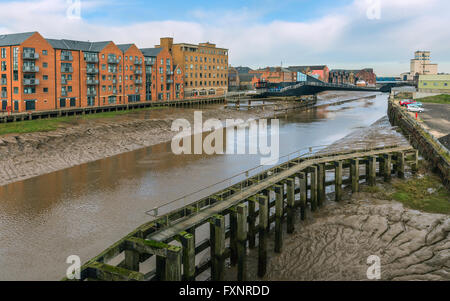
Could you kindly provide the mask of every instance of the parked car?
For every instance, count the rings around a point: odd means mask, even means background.
[[[410,104],[415,103],[417,102],[411,99],[405,99],[401,101],[400,100],[400,104],[401,106],[405,106],[405,107]]]
[[[420,112],[418,113],[424,112],[424,109],[422,107],[414,105],[408,105],[407,108],[408,111],[411,112]]]
[[[417,101],[408,105],[413,106],[423,107],[423,104],[421,102],[417,102]]]

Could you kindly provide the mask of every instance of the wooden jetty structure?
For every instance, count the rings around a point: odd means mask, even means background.
[[[335,152],[313,152],[312,147],[306,154],[290,155],[285,162],[249,176],[246,172],[245,179],[204,198],[177,208],[161,216],[156,213],[153,220],[141,226],[94,258],[85,263],[81,269],[81,281],[100,280],[106,281],[123,280],[152,281],[194,281],[206,272],[211,273],[208,279],[219,281],[224,279],[226,261],[237,268],[236,281],[246,281],[247,255],[247,248],[253,249],[258,248],[258,277],[266,276],[268,259],[267,244],[269,230],[275,232],[275,252],[281,252],[283,248],[283,240],[294,232],[297,219],[305,220],[310,208],[312,212],[319,210],[324,204],[327,186],[330,193],[334,188],[334,198],[336,202],[341,202],[344,187],[349,186],[353,192],[358,192],[361,184],[376,185],[377,180],[390,181],[392,176],[396,174],[401,178],[405,176],[405,165],[411,162],[413,171],[418,168],[418,152],[410,146],[391,146],[382,148],[363,149]],[[153,269],[144,272],[143,265],[153,259]],[[205,239],[200,241],[200,227],[204,230]],[[207,254],[207,260],[200,261],[200,254]],[[283,233],[283,223],[287,224],[287,234]]]

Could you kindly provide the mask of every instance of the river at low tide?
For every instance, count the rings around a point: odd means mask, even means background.
[[[68,266],[65,261],[69,255],[79,255],[83,263],[93,257],[149,219],[146,211],[259,165],[261,159],[255,155],[186,155],[176,156],[171,151],[169,142],[105,159],[0,187],[0,280],[57,280],[63,277]],[[292,112],[280,119],[280,156],[306,147],[330,144],[344,137],[356,129],[370,125],[385,115],[387,110],[387,94],[378,94],[376,98],[365,99],[334,106],[326,106],[303,112]]]

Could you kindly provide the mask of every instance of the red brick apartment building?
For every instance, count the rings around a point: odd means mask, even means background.
[[[155,50],[144,49],[140,50],[134,44],[116,45],[113,41],[97,42],[90,42],[70,40],[45,39],[37,32],[0,35],[0,86],[1,90],[0,99],[0,111],[24,112],[29,111],[39,111],[77,107],[102,106],[148,101],[176,100],[184,98],[184,77],[182,68],[174,64],[172,56],[168,50],[162,48]]]

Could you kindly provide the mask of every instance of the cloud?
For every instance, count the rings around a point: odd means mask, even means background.
[[[283,20],[281,16],[271,21],[263,20],[267,10],[244,7],[238,10],[219,11],[197,9],[186,13],[191,17],[188,21],[178,20],[131,22],[116,24],[91,17],[92,14],[124,3],[109,1],[82,1],[82,18],[78,20],[67,18],[68,1],[62,0],[39,0],[31,1],[18,0],[0,4],[0,33],[8,33],[38,30],[44,37],[89,40],[113,40],[118,43],[134,42],[141,47],[151,47],[159,42],[161,36],[174,36],[176,42],[187,42],[196,43],[204,41],[214,42],[220,47],[230,48],[230,62],[234,65],[247,65],[253,67],[262,67],[270,65],[319,64],[327,64],[332,68],[349,66],[349,68],[374,67],[380,75],[396,75],[409,69],[409,60],[416,49],[427,49],[432,51],[434,61],[441,63],[440,70],[450,72],[450,64],[447,55],[450,50],[450,25],[446,14],[450,8],[450,0],[356,0],[349,5],[336,8],[322,16],[311,20]],[[367,18],[367,10],[375,1],[380,1],[380,19],[371,20]]]

